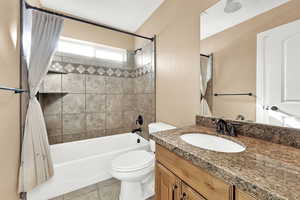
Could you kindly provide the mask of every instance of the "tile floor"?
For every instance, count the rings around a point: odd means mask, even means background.
[[[119,200],[120,186],[120,181],[119,181],[115,179],[110,179],[105,181],[95,184],[86,187],[58,197],[49,200]],[[149,200],[154,200],[153,196],[152,198],[146,199]]]

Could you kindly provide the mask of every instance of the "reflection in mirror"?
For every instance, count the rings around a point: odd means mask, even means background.
[[[221,32],[227,29],[244,22],[261,14],[279,6],[291,0],[221,0],[213,6],[206,10],[200,17],[201,21],[201,27],[200,31],[202,40],[216,34]]]
[[[201,39],[200,48],[202,54],[208,55],[213,54],[212,76],[210,85],[203,91],[203,78],[201,88],[211,113],[207,113],[201,102],[202,115],[210,115],[215,117],[219,117],[289,127],[300,128],[300,79],[299,77],[300,69],[298,65],[300,58],[298,54],[300,46],[300,36],[299,32],[300,22],[300,13],[296,11],[300,9],[300,2],[296,0],[265,1],[261,0],[250,1],[244,1],[238,0],[230,1],[222,0],[201,14]],[[226,12],[226,6],[231,2],[240,3],[242,7],[230,13]],[[207,65],[207,58],[201,55],[201,73],[203,70],[203,66]],[[210,96],[206,93],[211,86]]]
[[[213,55],[210,55],[200,54],[201,57],[200,62],[200,77],[201,99],[200,99],[202,115],[210,116],[212,115],[213,95]]]

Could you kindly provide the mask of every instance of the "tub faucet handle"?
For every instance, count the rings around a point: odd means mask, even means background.
[[[144,124],[144,120],[142,115],[139,115],[136,121],[136,125],[142,126]]]

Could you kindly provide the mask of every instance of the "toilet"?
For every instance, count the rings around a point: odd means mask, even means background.
[[[145,200],[150,197],[154,195],[154,172],[155,158],[154,154],[155,150],[155,142],[150,139],[150,144],[151,153],[144,150],[131,151],[123,154],[119,156],[112,160],[111,167],[111,173],[113,177],[121,181],[121,188],[119,200]],[[149,133],[153,134],[156,132],[168,130],[177,128],[176,127],[160,122],[156,123],[149,124]]]

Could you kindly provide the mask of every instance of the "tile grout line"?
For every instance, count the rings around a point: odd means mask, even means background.
[[[62,94],[61,103],[61,108],[62,120],[61,125],[62,123],[62,143],[65,143],[65,139],[64,135],[65,137],[64,128],[64,119],[65,117],[63,109],[64,111],[64,96],[65,98],[64,94]],[[63,81],[66,75],[62,74],[61,77],[61,91],[63,92],[64,90]],[[65,59],[63,55],[62,58],[63,61]]]
[[[63,94],[60,94],[61,100],[60,99],[61,107],[61,141],[63,144],[64,140],[64,122],[63,118],[64,120],[63,107]],[[61,79],[60,83],[61,89],[61,93],[63,90],[63,74],[61,74]],[[63,58],[64,57],[60,58],[63,59]]]
[[[89,138],[88,137],[87,122],[88,118],[87,120],[87,92],[86,94],[87,89],[86,84],[87,86],[87,76],[85,73],[84,78],[84,95],[85,107],[84,111],[85,115],[85,132],[84,136],[85,134],[85,139]]]

